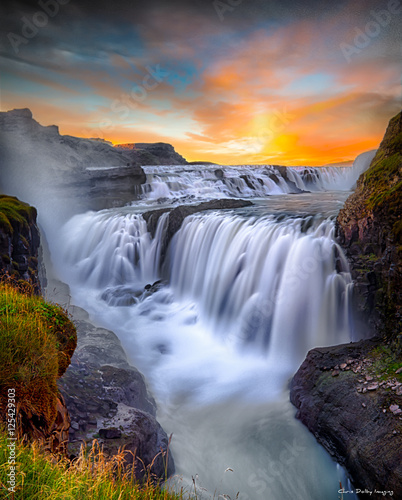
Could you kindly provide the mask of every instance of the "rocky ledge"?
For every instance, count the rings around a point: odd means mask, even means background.
[[[113,456],[123,447],[126,451],[126,466],[133,465],[136,478],[140,479],[149,473],[157,480],[174,474],[174,462],[169,450],[169,439],[156,419],[156,403],[148,392],[142,374],[128,363],[125,353],[118,338],[112,331],[94,326],[91,322],[87,312],[79,307],[69,306],[69,310],[77,330],[78,343],[70,365],[58,384],[60,390],[64,397],[71,419],[71,426],[69,432],[69,452],[72,457],[78,455],[81,445],[91,446],[95,438],[108,456]],[[47,292],[51,299],[59,303],[68,304],[70,300],[69,289],[67,285],[50,278],[48,282]]]
[[[367,171],[360,176],[355,192],[349,197],[337,218],[337,231],[339,240],[349,260],[354,281],[355,302],[362,321],[372,334],[379,332],[399,343],[402,355],[401,333],[402,329],[402,209],[402,113],[398,113],[390,122],[376,155]]]
[[[136,143],[120,144],[115,146],[115,149],[122,152],[129,157],[131,161],[135,162],[143,166],[146,165],[186,165],[187,163],[184,157],[177,153],[172,145],[160,142],[158,143]]]
[[[40,287],[38,276],[38,254],[40,242],[39,234],[39,230],[37,226],[37,214],[36,209],[21,201],[14,197],[6,196],[0,194],[0,273],[5,274],[17,280],[24,280],[32,284],[36,292],[39,293]]]
[[[338,463],[346,467],[356,489],[381,490],[393,491],[395,499],[402,495],[402,464],[400,458],[402,443],[402,371],[389,348],[379,339],[371,339],[352,344],[311,350],[291,383],[291,401],[298,408],[297,417],[303,422]],[[384,363],[384,358],[388,359],[388,363]]]
[[[168,212],[168,218],[164,232],[161,250],[161,257],[163,262],[163,260],[170,242],[175,233],[179,230],[185,218],[190,215],[208,210],[217,210],[234,209],[252,206],[252,202],[246,200],[236,199],[220,199],[201,203],[197,205],[181,205],[175,208],[165,208],[142,213],[143,217],[147,224],[148,230],[154,238],[160,217],[164,214]]]
[[[291,382],[290,399],[298,409],[297,417],[307,426],[317,439],[338,462],[345,466],[355,486],[365,499],[364,490],[392,492],[393,497],[402,499],[402,468],[401,463],[402,435],[402,343],[401,339],[402,273],[402,228],[401,224],[402,206],[402,114],[398,113],[390,122],[381,145],[368,170],[359,177],[356,190],[347,200],[337,219],[338,238],[348,257],[354,282],[354,298],[360,321],[358,328],[374,338],[353,344],[310,351]],[[379,492],[371,498],[383,498]]]

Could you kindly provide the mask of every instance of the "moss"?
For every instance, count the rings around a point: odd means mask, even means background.
[[[391,156],[375,161],[364,177],[364,185],[369,187],[372,192],[366,202],[367,207],[371,210],[376,210],[379,206],[387,204],[389,212],[394,212],[400,210],[400,201],[402,190],[401,172],[402,168],[402,157],[400,153],[396,153]]]
[[[396,378],[400,382],[402,382],[402,373],[398,374],[395,374],[396,370],[402,367],[402,360],[389,345],[380,345],[375,348],[369,353],[368,357],[371,358],[373,363],[372,368],[375,375],[379,375],[382,380],[388,379],[391,377]]]
[[[37,214],[35,208],[27,204],[22,202],[15,197],[0,195],[0,229],[10,235],[12,235],[15,229],[21,230],[23,228],[27,229],[29,227],[29,223],[34,221]]]
[[[4,409],[7,399],[7,389],[14,388],[20,415],[25,416],[30,419],[34,416],[38,419],[43,427],[49,429],[53,423],[56,416],[56,406],[58,391],[56,382],[58,378],[66,369],[76,345],[76,332],[74,326],[59,306],[46,303],[41,297],[33,295],[32,285],[24,284],[23,290],[18,290],[7,283],[0,283],[0,410]]]

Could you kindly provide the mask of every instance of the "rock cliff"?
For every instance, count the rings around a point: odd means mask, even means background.
[[[372,334],[379,332],[401,343],[402,269],[402,112],[391,120],[379,149],[368,170],[360,176],[355,192],[349,197],[337,218],[337,229],[340,243],[344,248],[351,265],[352,274],[355,282],[355,292],[356,302],[363,321],[368,317],[368,325]]]
[[[142,166],[149,165],[186,165],[187,161],[181,155],[177,153],[172,145],[160,142],[158,143],[143,143],[121,144],[115,146],[116,150],[120,151],[130,158],[130,160],[139,164]]]
[[[62,395],[58,391],[56,383],[57,379],[62,376],[69,364],[76,345],[76,331],[74,326],[61,308],[47,303],[40,296],[40,288],[38,274],[38,252],[40,243],[39,232],[36,222],[37,213],[35,208],[12,197],[0,195],[0,273],[2,278],[0,287],[0,421],[13,423],[12,429],[17,437],[41,442],[42,446],[52,452],[66,454],[70,421],[67,409]],[[13,394],[11,407],[7,406]]]
[[[0,113],[0,192],[14,194],[36,206],[41,214],[48,211],[55,218],[58,208],[68,216],[81,210],[106,208],[125,204],[133,199],[141,183],[145,182],[145,175],[138,163],[133,163],[131,159],[106,142],[63,135],[60,135],[57,126],[44,127],[34,120],[30,109],[19,109]]]
[[[36,223],[37,214],[36,209],[25,203],[21,202],[16,198],[3,195],[0,195],[0,269],[2,274],[6,274],[16,280],[24,280],[32,284],[36,292],[40,292],[40,286],[38,276],[38,254],[40,242],[39,234],[39,230]]]
[[[382,491],[390,491],[395,498],[402,497],[402,469],[400,459],[402,444],[402,414],[401,281],[402,263],[401,259],[402,165],[402,114],[398,113],[390,122],[381,145],[368,170],[360,176],[355,192],[349,197],[337,218],[337,234],[349,260],[354,281],[355,304],[359,313],[359,330],[374,338],[347,345],[311,350],[291,382],[290,399],[298,409],[297,416],[310,430],[331,455],[348,470],[358,495],[365,499],[365,489],[372,492],[370,498],[383,498]]]

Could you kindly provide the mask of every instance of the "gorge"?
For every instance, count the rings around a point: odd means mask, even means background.
[[[110,342],[110,329],[118,336],[130,363],[140,370],[157,405],[157,419],[168,434],[173,434],[171,446],[177,470],[171,482],[205,499],[225,495],[243,500],[288,499],[339,499],[339,484],[349,485],[345,474],[295,417],[296,411],[289,401],[289,382],[310,349],[364,340],[371,335],[355,313],[356,300],[347,256],[336,237],[336,218],[361,173],[368,168],[376,152],[360,154],[352,167],[300,168],[269,166],[161,165],[135,166],[136,183],[129,185],[124,204],[117,205],[114,195],[104,191],[94,206],[73,206],[75,198],[82,198],[83,186],[74,194],[75,185],[63,177],[50,187],[39,185],[37,190],[30,190],[23,178],[3,174],[2,185],[12,194],[22,195],[39,209],[39,220],[48,242],[55,277],[69,285],[68,297],[79,314],[82,308],[90,315],[84,317],[98,329],[96,341],[101,348],[103,334]],[[117,156],[116,172],[127,167],[123,152],[102,144],[107,154],[100,166],[86,157],[86,166],[74,172],[77,179],[108,168],[106,157]],[[318,368],[330,377],[339,359],[336,349],[324,351],[335,361],[333,367],[327,360]],[[335,451],[336,459],[346,465],[353,478],[361,476]],[[301,375],[308,386],[313,379],[314,369]],[[292,396],[300,414],[300,395]],[[38,145],[52,149],[47,137]],[[13,147],[3,144],[11,156]],[[342,497],[355,499],[355,492]],[[393,448],[400,437],[394,434]],[[64,186],[73,197],[67,199]],[[44,201],[44,192],[53,195]],[[333,443],[325,447],[333,452]]]

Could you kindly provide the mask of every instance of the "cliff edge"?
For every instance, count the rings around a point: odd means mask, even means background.
[[[382,142],[368,170],[360,176],[355,192],[349,197],[337,218],[337,234],[349,260],[354,284],[354,298],[359,317],[358,329],[371,339],[339,346],[311,350],[292,380],[290,390],[290,399],[298,409],[296,416],[303,422],[332,456],[347,469],[353,482],[356,494],[365,499],[370,491],[370,498],[383,498],[387,495],[402,499],[402,467],[400,456],[402,445],[402,377],[401,336],[401,296],[402,176],[402,114],[398,113],[390,122]]]

